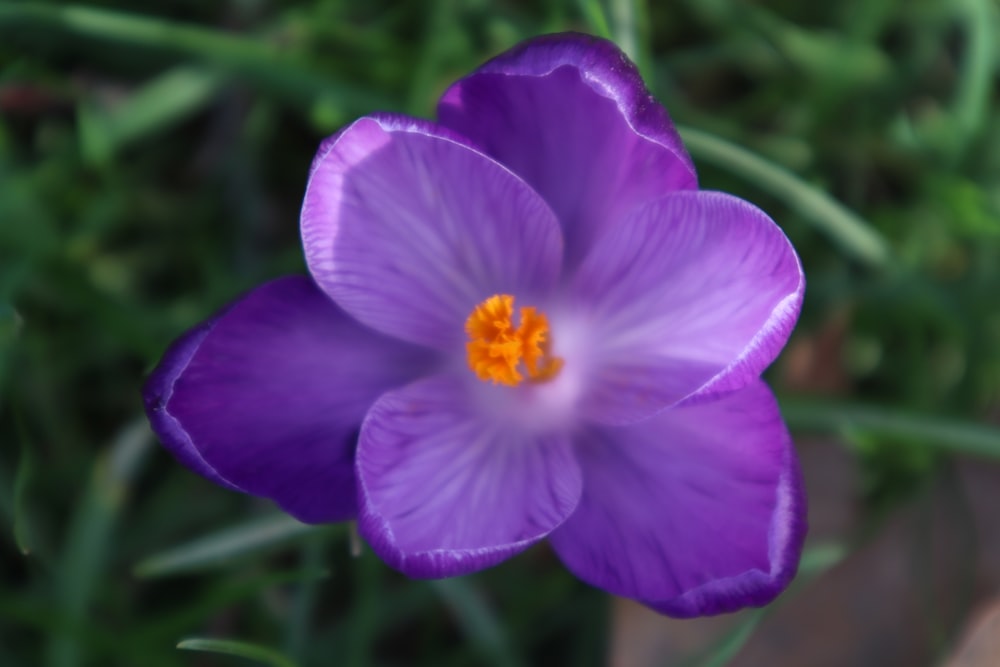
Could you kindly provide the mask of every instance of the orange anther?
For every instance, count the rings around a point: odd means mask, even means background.
[[[517,386],[523,381],[525,373],[530,381],[543,381],[554,377],[562,366],[562,360],[549,354],[551,344],[547,318],[534,307],[521,307],[519,325],[515,328],[512,320],[514,296],[508,295],[493,295],[475,307],[466,322],[465,329],[470,339],[467,346],[469,368],[482,380],[509,386]]]

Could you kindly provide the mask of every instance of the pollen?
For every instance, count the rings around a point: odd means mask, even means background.
[[[514,297],[510,295],[493,295],[475,307],[466,322],[465,329],[470,339],[467,344],[468,362],[470,368],[480,380],[516,387],[526,379],[531,382],[540,382],[553,378],[563,366],[562,360],[550,354],[551,342],[547,317],[533,307],[520,307],[517,327],[514,323]]]

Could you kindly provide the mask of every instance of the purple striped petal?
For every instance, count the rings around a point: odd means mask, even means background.
[[[465,320],[476,305],[493,294],[537,295],[547,292],[560,273],[562,243],[558,224],[546,203],[514,174],[431,123],[403,117],[378,116],[360,119],[323,145],[313,167],[303,206],[301,227],[308,267],[321,288],[352,316],[376,330],[404,340],[441,349],[463,344]]]
[[[413,577],[428,578],[452,576],[472,572],[494,565],[544,538],[573,512],[581,493],[580,471],[566,436],[542,436],[519,432],[516,425],[486,418],[472,404],[467,378],[439,374],[383,396],[373,407],[362,428],[356,462],[360,489],[360,531],[378,555],[390,565]]]
[[[639,204],[672,191],[698,187],[694,167],[664,108],[650,95],[633,63],[611,42],[580,34],[567,34],[533,39],[486,63],[474,73],[454,84],[442,98],[438,108],[440,123],[469,138],[484,151],[516,172],[549,202],[564,227],[567,265],[575,266],[596,238]]]
[[[551,543],[568,568],[583,580],[609,592],[638,600],[668,615],[682,617],[715,614],[768,603],[787,586],[797,569],[805,532],[805,499],[795,453],[771,392],[758,380],[718,400],[667,410],[648,420],[628,427],[594,427],[575,444],[584,477],[584,494],[574,515],[551,535]]]
[[[767,215],[747,202],[725,194],[701,191],[675,193],[642,207],[602,237],[574,277],[571,288],[576,309],[587,326],[592,348],[589,394],[583,399],[584,415],[604,423],[627,423],[644,418],[689,396],[702,399],[739,388],[755,380],[783,348],[797,319],[804,291],[804,277],[797,256],[784,234]]]
[[[242,298],[216,317],[179,340],[165,356],[148,381],[143,393],[150,422],[164,445],[185,465],[216,482],[273,500],[293,516],[307,522],[337,521],[357,516],[356,489],[354,477],[354,450],[362,419],[373,401],[388,388],[407,383],[430,366],[428,352],[387,338],[357,324],[332,303],[307,277],[289,277],[265,284]]]

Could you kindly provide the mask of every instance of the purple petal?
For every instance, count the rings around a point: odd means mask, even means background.
[[[464,377],[439,375],[384,395],[372,408],[362,428],[356,462],[360,489],[360,530],[375,552],[390,565],[413,577],[432,578],[464,574],[491,566],[543,539],[571,514],[581,494],[580,472],[567,437],[557,435],[539,436],[517,431],[517,426],[488,419],[471,405],[469,386]]]
[[[464,341],[464,322],[477,303],[494,294],[534,295],[546,291],[559,276],[562,244],[558,224],[545,202],[509,170],[452,137],[450,132],[426,122],[403,117],[363,117],[324,144],[314,164],[302,209],[302,232],[307,262],[316,282],[350,314],[378,331],[415,343],[444,349]]]
[[[186,466],[223,485],[273,499],[292,515],[306,522],[336,521],[356,516],[357,506],[353,466],[357,434],[367,409],[384,390],[411,381],[431,363],[425,351],[384,337],[357,324],[337,308],[307,277],[288,277],[261,286],[200,327],[183,337],[169,350],[146,384],[144,395],[149,422],[165,446]]]
[[[613,225],[637,205],[675,190],[697,188],[695,169],[665,110],[647,91],[634,64],[611,42],[580,34],[564,34],[533,39],[485,64],[473,74],[457,82],[444,94],[438,108],[440,122],[465,136],[522,177],[549,202],[563,226],[566,243],[566,264],[574,267],[606,227]]]
[[[606,423],[626,423],[640,419],[690,396],[702,399],[740,388],[757,377],[772,362],[786,342],[798,316],[804,290],[804,277],[798,258],[786,237],[768,216],[750,204],[727,194],[703,192],[678,192],[640,208],[604,236],[583,263],[572,284],[576,307],[587,324],[593,352],[590,391],[583,404],[587,416]]]
[[[786,587],[796,572],[806,529],[805,501],[797,459],[773,397],[760,380],[715,401],[666,410],[648,420],[628,427],[593,427],[576,444],[584,478],[584,494],[574,515],[550,536],[552,544],[568,568],[585,581],[610,592],[639,600],[665,614],[681,617],[715,614],[768,603]]]
[[[144,404],[152,428],[160,440],[178,461],[193,471],[222,486],[234,490],[243,491],[239,487],[224,478],[210,465],[206,462],[176,417],[166,410],[165,406],[172,396],[174,384],[190,363],[204,339],[215,325],[217,320],[225,316],[225,310],[212,318],[189,331],[172,343],[143,387]]]

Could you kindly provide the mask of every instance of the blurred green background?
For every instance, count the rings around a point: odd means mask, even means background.
[[[968,620],[1000,583],[987,548],[1000,532],[988,489],[999,487],[1000,354],[1000,13],[994,0],[844,0],[837,2],[706,0],[385,1],[321,0],[114,0],[73,4],[0,1],[0,570],[0,665],[7,667],[238,665],[458,665],[745,664],[776,636],[800,652],[778,664],[937,664],[949,659]],[[274,276],[304,271],[296,225],[308,167],[319,140],[359,115],[382,109],[430,117],[437,97],[451,81],[525,37],[574,29],[612,38],[637,61],[650,87],[680,125],[705,187],[735,192],[769,211],[799,248],[809,285],[800,325],[783,357],[768,374],[801,447],[815,520],[800,579],[773,610],[743,612],[712,627],[666,621],[644,636],[632,610],[573,579],[543,546],[483,574],[440,582],[408,582],[364,550],[355,558],[348,527],[309,529],[279,515],[269,504],[223,491],[187,472],[156,446],[142,419],[139,391],[144,375],[173,338],[240,293]],[[893,596],[882,571],[863,558],[892,535],[897,517],[919,507],[901,553],[927,565],[903,572],[916,596],[910,642],[848,629],[839,643],[875,646],[841,663],[823,647],[831,625],[780,614],[781,606],[842,619],[859,613],[859,595]],[[683,651],[655,643],[698,628],[705,640]],[[835,599],[821,582],[853,571],[857,574]],[[631,641],[653,646],[638,662],[626,656]],[[851,516],[828,531],[822,511]],[[968,530],[941,533],[940,523]]]

